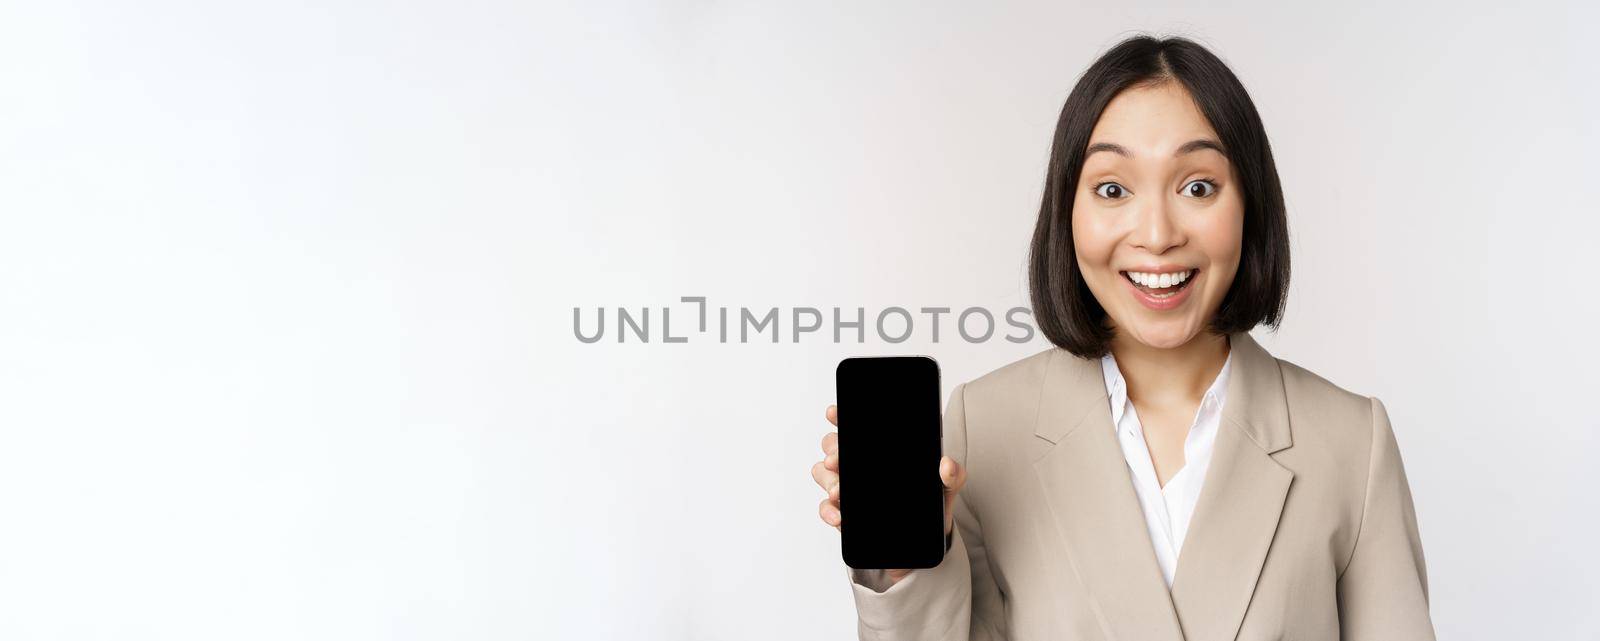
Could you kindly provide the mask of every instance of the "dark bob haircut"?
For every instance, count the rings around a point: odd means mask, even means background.
[[[1277,327],[1285,304],[1290,272],[1286,211],[1280,183],[1262,121],[1242,83],[1218,57],[1192,40],[1176,37],[1160,39],[1140,34],[1119,43],[1088,67],[1065,101],[1054,133],[1039,216],[1031,243],[1029,261],[1030,296],[1037,324],[1049,342],[1081,357],[1099,357],[1108,352],[1113,331],[1106,323],[1106,311],[1093,296],[1078,268],[1072,229],[1072,208],[1091,133],[1108,103],[1124,89],[1172,81],[1181,82],[1219,137],[1225,154],[1239,177],[1245,211],[1239,269],[1208,328],[1217,335],[1248,331],[1261,323]]]

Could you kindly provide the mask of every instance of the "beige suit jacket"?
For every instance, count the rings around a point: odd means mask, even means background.
[[[1133,641],[1402,640],[1433,639],[1425,565],[1409,487],[1385,408],[1377,399],[1346,391],[1304,369],[1273,357],[1245,332],[1231,335],[1234,362],[1212,462],[1182,548],[1171,590],[1163,580],[1113,425],[1100,365],[1058,349],[1038,353],[955,388],[944,418],[943,451],[967,467],[969,481],[955,503],[954,543],[939,567],[914,571],[887,590],[882,571],[845,570],[853,585],[860,639],[933,641],[1114,640]]]

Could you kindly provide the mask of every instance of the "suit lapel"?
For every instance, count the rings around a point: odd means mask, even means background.
[[[1274,537],[1293,475],[1269,455],[1292,445],[1287,406],[1279,363],[1246,333],[1232,334],[1233,366],[1211,464],[1180,553],[1171,598],[1188,641],[1225,641],[1234,639],[1253,594],[1263,563]]]
[[[1091,603],[1108,638],[1157,641],[1183,641],[1179,620],[1160,571],[1127,466],[1117,442],[1098,361],[1079,358],[1058,349],[1051,355],[1042,392],[1035,435],[1049,443],[1033,464],[1056,525],[1066,545],[1073,570],[1087,590]]]
[[[1161,641],[1217,641],[1234,639],[1248,608],[1294,475],[1270,456],[1292,444],[1287,403],[1278,362],[1246,332],[1230,335],[1233,363],[1221,423],[1207,477],[1180,554],[1172,590],[1164,585],[1126,463],[1115,437],[1099,362],[1053,351],[1043,385],[1035,433],[1043,448],[1033,464],[1056,526],[1062,536],[1078,578],[1088,590],[1092,606],[1109,638]]]

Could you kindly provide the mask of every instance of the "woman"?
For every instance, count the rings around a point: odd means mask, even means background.
[[[1138,37],[1120,43],[1089,68],[1068,97],[1058,122],[1029,263],[1033,308],[1042,332],[1056,347],[955,387],[946,412],[940,473],[946,486],[946,528],[954,543],[940,566],[921,570],[850,571],[862,639],[953,640],[1046,639],[1209,640],[1432,639],[1425,565],[1406,476],[1384,406],[1269,354],[1247,334],[1257,324],[1278,325],[1287,289],[1289,257],[1284,203],[1263,124],[1241,83],[1216,56],[1189,40]],[[828,494],[819,511],[828,525],[841,524],[837,434],[828,432],[813,477]]]

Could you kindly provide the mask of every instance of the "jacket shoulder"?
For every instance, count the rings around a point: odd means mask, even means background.
[[[1043,383],[1051,358],[1072,356],[1057,348],[1050,348],[1001,366],[975,378],[965,384],[965,394],[968,399],[984,399],[998,393],[1008,395],[1018,390],[1033,389],[1037,390]]]
[[[1004,442],[1011,442],[1016,439],[1026,442],[1032,435],[1047,377],[1055,358],[1076,358],[1063,350],[1051,348],[1003,365],[964,384],[961,393],[969,434]]]
[[[1373,409],[1375,401],[1370,397],[1344,388],[1307,369],[1287,360],[1277,359],[1282,376],[1285,396],[1291,411],[1291,424],[1299,426],[1295,431],[1297,443],[1301,438],[1312,438],[1334,447],[1342,445],[1359,452],[1365,452],[1373,431]]]
[[[954,392],[961,396],[951,404],[961,408],[954,422],[946,420],[945,438],[956,437],[961,442],[947,444],[947,451],[957,450],[966,457],[958,459],[971,470],[996,470],[1015,469],[1015,464],[1024,460],[1025,446],[1037,440],[1033,435],[1048,375],[1052,368],[1060,365],[1053,359],[1073,356],[1063,350],[1050,348],[1008,363],[964,383]],[[1003,487],[1005,476],[982,471],[973,475],[962,495],[973,506],[981,505],[997,497],[988,488]]]
[[[1370,402],[1370,397],[1346,389],[1295,363],[1281,358],[1275,358],[1283,378],[1286,393],[1290,394],[1291,402],[1295,400],[1320,404],[1353,405],[1365,408]]]

